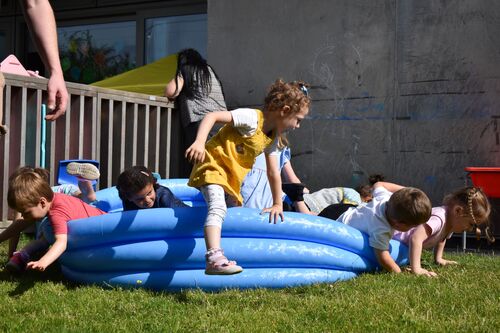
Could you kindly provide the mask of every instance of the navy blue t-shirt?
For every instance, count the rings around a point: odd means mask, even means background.
[[[156,198],[154,203],[151,208],[164,208],[185,207],[189,207],[172,193],[171,190],[166,187],[162,186],[158,186],[155,190],[156,194]],[[139,207],[134,203],[128,200],[122,200],[123,206],[123,211],[143,209],[146,207]]]

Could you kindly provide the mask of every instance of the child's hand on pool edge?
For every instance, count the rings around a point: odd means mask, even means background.
[[[281,222],[284,222],[283,208],[282,204],[274,204],[272,207],[263,209],[261,212],[261,214],[265,213],[269,213],[269,223],[275,222],[273,223],[276,224],[279,216],[280,220],[281,218]]]

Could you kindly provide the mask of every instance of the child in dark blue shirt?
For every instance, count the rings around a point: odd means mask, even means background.
[[[123,204],[123,211],[151,208],[159,208],[164,207],[168,208],[181,207],[188,207],[167,188],[158,184],[155,177],[150,170],[143,166],[134,166],[121,173],[118,178],[116,187]]]

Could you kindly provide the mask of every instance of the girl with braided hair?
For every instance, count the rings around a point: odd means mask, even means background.
[[[457,262],[443,259],[443,254],[446,241],[455,232],[473,231],[479,238],[481,234],[480,225],[484,225],[485,233],[489,242],[493,242],[496,240],[491,236],[488,224],[488,220],[491,210],[490,204],[485,194],[480,188],[474,187],[465,187],[445,196],[443,202],[443,206],[432,208],[432,215],[428,222],[411,229],[405,232],[396,231],[393,238],[401,241],[409,246],[410,250],[410,263],[411,271],[415,274],[428,276],[432,277],[437,275],[435,272],[429,271],[421,267],[421,255],[422,249],[434,248],[434,260],[436,264],[444,266],[450,264],[457,264]]]

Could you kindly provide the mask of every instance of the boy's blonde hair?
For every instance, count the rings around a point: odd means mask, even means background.
[[[264,110],[269,111],[274,111],[282,109],[285,106],[289,106],[292,113],[299,113],[303,107],[309,107],[311,100],[308,91],[308,86],[305,82],[299,81],[286,82],[281,79],[278,79],[269,87],[267,95],[264,102]],[[281,149],[288,145],[288,139],[282,134],[279,139],[278,147]]]
[[[486,224],[485,230],[486,236],[489,242],[494,242],[495,238],[490,234],[489,219],[491,211],[491,205],[486,195],[481,188],[475,187],[465,187],[445,196],[442,203],[446,206],[458,205],[462,207],[465,212],[471,216],[476,225],[475,231],[478,238],[481,236],[481,230],[476,226]]]
[[[30,166],[22,166],[24,167],[20,167],[12,173],[9,177],[9,185],[11,181],[11,180],[15,178],[21,174],[28,172],[34,172],[40,175],[43,179],[47,181],[48,184],[49,180],[50,175],[48,170],[43,168],[39,168],[39,167],[34,168]]]
[[[45,177],[31,167],[24,167],[15,171],[14,174],[9,177],[9,186],[7,196],[8,205],[13,209],[32,207],[37,205],[42,197],[46,198],[50,203],[53,199],[54,194]]]
[[[387,217],[390,219],[396,220],[400,223],[407,226],[416,226],[424,223],[428,221],[431,215],[432,209],[431,201],[425,193],[419,189],[411,187],[406,187],[397,191],[392,195],[387,204]]]

